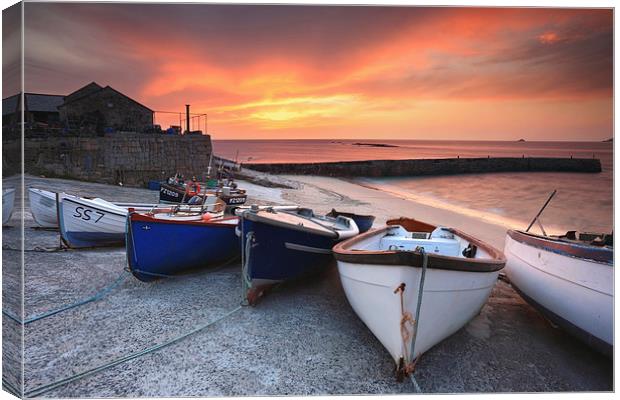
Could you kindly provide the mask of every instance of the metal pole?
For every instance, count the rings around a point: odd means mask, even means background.
[[[537,221],[540,216],[544,210],[550,202],[554,196],[556,194],[557,190],[554,190],[549,197],[542,207],[536,215],[532,221],[529,225],[525,232],[528,232],[536,221]],[[544,234],[544,229],[543,232]]]

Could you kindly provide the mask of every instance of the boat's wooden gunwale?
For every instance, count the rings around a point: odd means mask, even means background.
[[[374,229],[338,244],[333,249],[335,258],[339,261],[357,264],[365,264],[395,266],[405,266],[418,267],[422,265],[422,257],[421,253],[413,251],[369,250],[353,250],[352,247],[372,236],[383,235],[392,227],[387,226],[379,229]],[[503,269],[506,261],[503,254],[498,250],[474,237],[455,229],[445,228],[450,232],[466,240],[489,254],[489,258],[468,258],[447,256],[428,253],[428,268],[435,269],[474,272],[494,272]]]
[[[558,238],[550,237],[543,237],[538,235],[516,230],[509,230],[507,234],[511,239],[529,246],[561,255],[581,259],[588,260],[613,267],[613,250],[605,247],[595,247],[580,243],[574,242],[567,242]]]

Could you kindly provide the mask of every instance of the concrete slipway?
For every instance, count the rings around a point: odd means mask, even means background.
[[[273,292],[255,308],[245,307],[213,325],[173,345],[43,393],[43,397],[224,396],[273,395],[369,394],[414,393],[413,384],[394,382],[392,359],[351,309],[342,290],[336,269],[332,267],[325,273],[310,280],[284,286]],[[240,301],[240,267],[238,263],[212,271],[194,271],[179,278],[143,283],[129,276],[104,299],[25,325],[25,390],[29,391],[168,340],[215,319],[236,308]],[[503,281],[499,281],[488,303],[470,324],[422,356],[417,366],[415,376],[423,392],[613,391],[613,362],[595,353],[560,330],[553,328]],[[30,316],[85,298],[114,281],[126,265],[124,248],[49,253],[31,252],[25,254],[25,315]],[[26,186],[82,193],[120,201],[156,201],[158,193],[146,190],[64,180],[26,177]],[[3,253],[3,292],[5,309],[19,314],[19,302],[10,297],[19,273],[15,252],[6,249]],[[15,322],[3,317],[6,336],[3,341],[5,367],[4,378],[13,385],[17,385],[17,375],[11,372],[11,356],[20,351],[15,346]],[[30,214],[26,211],[26,248],[57,245],[58,232],[37,230]],[[283,201],[278,192],[245,184],[254,201]],[[3,245],[15,247],[19,239],[19,228],[3,228]],[[350,199],[340,196],[336,208],[353,205]],[[17,225],[21,213],[15,212],[10,225]],[[5,186],[16,185],[17,178],[5,180]]]

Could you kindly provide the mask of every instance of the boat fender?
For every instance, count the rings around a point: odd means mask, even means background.
[[[206,222],[211,220],[212,218],[211,214],[207,213],[206,213],[202,215],[202,221],[205,221]]]
[[[463,251],[462,254],[465,258],[475,258],[475,257],[477,250],[477,246],[474,245],[470,243]]]

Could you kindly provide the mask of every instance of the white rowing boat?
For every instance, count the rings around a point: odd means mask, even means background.
[[[173,206],[162,206],[158,205],[121,203],[115,204],[99,198],[89,199],[58,192],[57,199],[59,225],[61,237],[64,243],[70,247],[77,248],[119,245],[124,244],[125,240],[126,220],[129,210],[139,213],[147,213],[161,219],[196,220],[205,218],[203,213],[217,208],[223,209],[222,202],[213,196],[213,203],[205,206],[189,206],[185,205]]]
[[[485,303],[505,262],[502,253],[469,235],[453,229],[433,226],[411,219],[402,218],[397,220],[388,221],[388,225],[382,229],[372,230],[336,245],[333,249],[344,290],[352,308],[388,351],[397,365],[397,376],[399,380],[410,373],[415,359],[420,355],[461,328],[477,314]]]
[[[57,210],[56,205],[56,193],[49,191],[36,188],[28,188],[30,210],[34,220],[39,226],[47,228],[57,228],[58,226]]]
[[[544,236],[520,231],[512,230],[507,233],[504,250],[507,258],[506,272],[511,284],[525,300],[536,308],[549,319],[602,353],[609,355],[613,354],[613,318],[614,292],[613,243],[608,235],[580,235],[572,231],[562,236]]]
[[[86,199],[64,193],[57,193],[57,199],[58,215],[61,237],[64,243],[70,247],[77,248],[124,244],[125,227],[128,210],[101,199]]]
[[[56,228],[59,226],[58,221],[58,214],[56,202],[56,193],[38,188],[28,188],[29,195],[30,209],[34,220],[39,226],[49,228]],[[107,202],[98,198],[106,204],[112,204],[126,210],[133,208],[140,211],[153,211],[158,213],[158,218],[164,218],[166,214],[161,214],[158,212],[170,213],[180,218],[185,212],[193,215],[203,210],[200,206],[180,205],[176,206],[156,204],[121,202]],[[208,204],[203,209],[207,211],[213,211],[215,204],[220,203],[215,196],[210,196],[207,200]],[[79,197],[86,200],[98,200],[93,198]]]
[[[8,223],[13,212],[14,207],[15,195],[15,189],[11,188],[12,189],[7,189],[3,191],[2,202],[2,224],[5,225]]]

